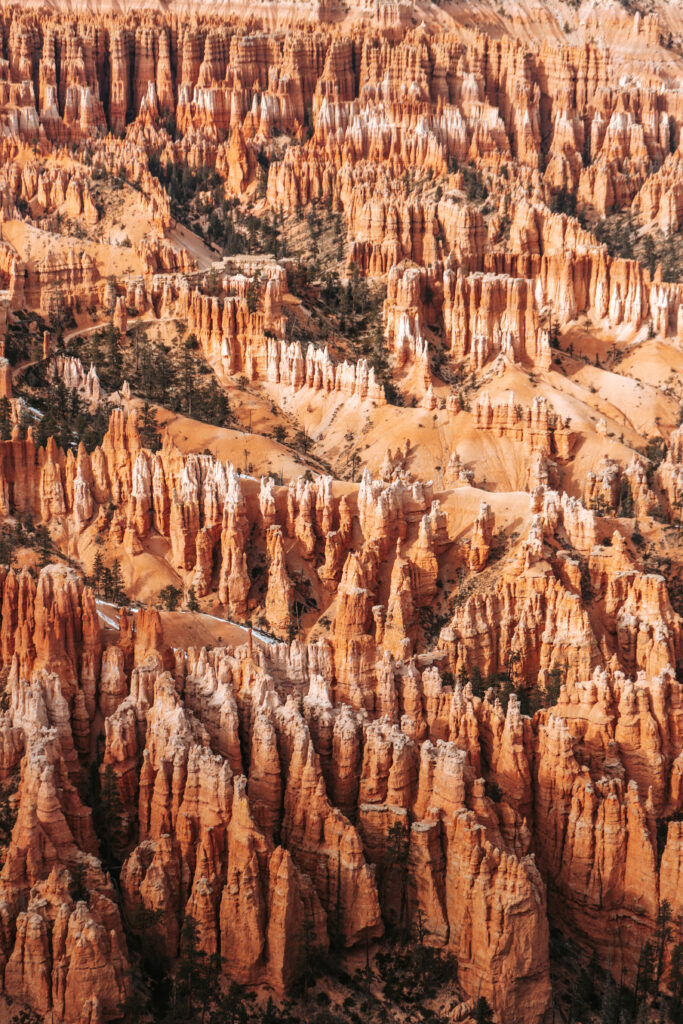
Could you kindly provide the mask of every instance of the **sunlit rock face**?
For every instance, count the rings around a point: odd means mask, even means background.
[[[360,968],[369,1024],[406,1015],[383,972],[419,965],[409,993],[433,971],[438,994],[422,1001],[438,1017],[467,1022],[491,1009],[496,1023],[541,1024],[571,996],[566,968],[587,969],[605,1006],[608,975],[640,996],[639,1021],[667,1007],[641,991],[649,942],[657,952],[660,990],[670,997],[683,933],[683,547],[683,442],[680,344],[683,338],[682,12],[663,0],[644,16],[615,5],[557,11],[546,3],[440,5],[315,3],[114,11],[74,3],[62,12],[7,6],[0,22],[0,992],[10,1007],[61,1024],[141,1020],[140,997],[184,990],[190,953],[211,974],[206,1006],[222,992],[256,1024],[268,1000],[306,1021],[331,998],[330,1014],[355,1021]]]

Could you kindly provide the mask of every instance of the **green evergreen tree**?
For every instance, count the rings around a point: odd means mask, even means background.
[[[551,707],[555,705],[559,698],[561,689],[564,679],[564,672],[561,667],[556,666],[549,672],[544,700],[544,706]]]
[[[0,564],[7,565],[11,565],[14,558],[14,546],[12,537],[9,533],[3,532],[0,535]]]
[[[183,1014],[182,1019],[206,1024],[217,1011],[222,1001],[218,979],[220,964],[218,956],[209,956],[202,951],[199,944],[197,925],[192,916],[188,915],[184,919],[180,940],[180,954],[177,966],[175,979],[176,983],[175,989],[174,1010]]]
[[[301,429],[297,431],[295,441],[297,448],[302,451],[305,456],[309,452],[313,444],[313,440],[305,429]]]
[[[107,870],[121,865],[126,836],[124,824],[123,807],[116,776],[111,765],[107,765],[100,779],[99,790],[93,802],[93,823],[100,842],[101,860]]]
[[[244,1001],[244,993],[241,987],[232,982],[226,995],[221,993],[217,1000],[217,1004],[210,1016],[210,1024],[246,1024],[248,1016]]]
[[[195,387],[194,366],[194,361],[191,354],[193,348],[197,346],[195,335],[191,335],[186,339],[183,349],[182,374],[185,408],[188,416],[192,416],[192,406]]]
[[[410,834],[407,822],[397,821],[389,829],[387,839],[386,865],[389,870],[389,877],[393,876],[397,878],[399,889],[399,913],[398,926],[404,942],[407,937],[408,924],[407,919],[407,892]]]
[[[654,242],[652,236],[649,234],[645,234],[642,240],[642,261],[650,272],[650,275],[654,273],[656,266],[656,254]]]
[[[622,477],[620,485],[619,506],[618,512],[619,516],[629,518],[633,517],[633,499],[629,479],[625,473]]]
[[[472,691],[473,695],[483,698],[486,688],[480,668],[478,666],[474,666],[472,670],[470,683],[471,682]]]
[[[480,996],[477,1000],[475,1008],[474,1017],[476,1024],[494,1024],[494,1017],[493,1012],[487,1000],[484,996]]]
[[[50,562],[52,544],[48,528],[45,524],[40,524],[36,532],[36,536],[40,557],[40,562],[42,568]]]
[[[42,1024],[44,1018],[35,1013],[31,1008],[25,1007],[16,1011],[11,1018],[11,1024]]]
[[[619,1024],[620,1014],[620,1002],[617,987],[611,974],[608,969],[601,1005],[600,1016],[601,1024]]]
[[[12,422],[11,415],[11,406],[7,396],[0,398],[0,440],[9,440],[11,437]]]
[[[171,584],[169,584],[162,589],[159,593],[159,599],[165,609],[169,611],[176,611],[182,595],[179,588]]]
[[[663,973],[665,953],[669,943],[672,933],[671,925],[672,913],[669,901],[665,900],[659,903],[655,925],[654,948],[655,980],[655,985],[658,990]]]
[[[655,973],[655,962],[653,945],[649,940],[643,944],[639,958],[634,993],[634,1007],[637,1014],[641,998],[653,993]]]
[[[260,272],[257,272],[251,280],[247,288],[246,295],[247,306],[250,314],[256,312],[258,307],[260,290],[259,288],[260,282]]]
[[[597,964],[591,961],[588,970],[577,962],[571,965],[572,969],[571,973],[573,978],[567,1024],[577,1024],[585,1018],[587,1009],[594,995],[594,979],[598,972]]]
[[[139,964],[135,962],[127,973],[127,994],[120,1007],[121,1015],[126,1024],[137,1024],[141,1021],[149,1019],[152,1015],[148,977]],[[130,950],[131,943],[128,935],[128,944]]]
[[[102,572],[102,585],[101,589],[103,596],[107,601],[113,601],[112,580],[112,571],[109,567],[105,567]]]
[[[92,574],[93,585],[94,589],[97,594],[101,593],[104,569],[104,565],[102,553],[100,549],[98,549],[94,560]]]
[[[110,390],[118,390],[123,382],[122,372],[123,364],[123,360],[118,333],[111,322],[105,327],[106,365],[107,363],[105,378],[106,384]]]
[[[138,431],[143,446],[153,452],[158,451],[161,447],[161,436],[159,431],[155,412],[150,405],[149,401],[146,401],[143,407],[141,415],[138,422]]]
[[[128,598],[126,593],[125,584],[119,560],[115,558],[111,571],[111,598],[113,602],[119,605],[123,605],[127,603]]]
[[[683,1019],[683,943],[677,943],[671,954],[669,977],[669,993],[666,999],[666,1008],[669,1021],[673,1024],[679,1024]]]
[[[75,902],[82,901],[89,902],[89,892],[87,886],[87,875],[85,863],[80,859],[70,867],[69,872],[71,878],[70,893]]]

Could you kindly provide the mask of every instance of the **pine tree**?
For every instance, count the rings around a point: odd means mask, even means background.
[[[41,524],[36,531],[36,535],[39,548],[41,568],[50,563],[51,538],[47,526]]]
[[[629,480],[627,476],[623,474],[620,486],[619,507],[618,514],[622,517],[632,518],[633,514],[633,499]]]
[[[212,1024],[215,1018],[216,1024],[246,1024],[248,1017],[246,1008],[244,1004],[244,993],[240,986],[233,982],[227,993],[218,997],[216,1011],[212,1014],[210,1019]]]
[[[683,1020],[683,943],[677,943],[672,952],[669,976],[669,986],[670,992],[666,1001],[667,1013],[671,1024],[675,1024]]]
[[[219,960],[214,956],[207,956],[200,948],[197,935],[197,924],[191,916],[187,915],[184,920],[180,940],[180,954],[176,975],[176,988],[175,1009],[181,1011],[187,1021],[195,1020],[204,1022],[211,1008],[216,1006],[220,996],[220,988],[218,982]]]
[[[643,237],[642,246],[642,257],[643,261],[648,268],[651,275],[653,274],[656,266],[656,255],[654,241],[651,235],[647,234]]]
[[[494,1020],[493,1012],[487,1000],[484,996],[480,996],[477,1001],[474,1015],[476,1024],[493,1024]]]
[[[663,973],[664,959],[665,952],[671,937],[672,932],[670,923],[671,921],[672,913],[670,904],[666,899],[659,904],[655,927],[655,943],[654,947],[655,963],[655,977],[656,987],[658,988]]]
[[[141,964],[133,963],[127,974],[127,993],[123,1002],[120,1006],[120,1013],[124,1021],[134,1024],[140,1021],[149,1019],[151,1013],[148,978],[141,968]]]
[[[190,612],[198,612],[200,608],[199,604],[194,587],[191,586],[188,591],[187,598],[187,607]]]
[[[474,666],[472,670],[471,679],[472,695],[483,698],[486,689],[480,668],[478,666]]]
[[[117,332],[114,327],[113,323],[109,323],[105,330],[105,340],[107,347],[107,371],[106,380],[109,387],[113,390],[118,390],[122,383],[122,373],[123,361]]]
[[[11,430],[12,426],[11,419],[11,405],[7,397],[0,398],[0,440],[9,440],[11,437]]]
[[[92,576],[94,589],[97,594],[101,593],[104,567],[102,552],[98,548],[93,565]]]
[[[169,584],[159,592],[159,599],[167,611],[174,611],[177,609],[181,596],[181,592],[179,588]]]
[[[388,837],[386,862],[388,867],[398,874],[399,888],[400,892],[399,919],[398,923],[404,938],[407,936],[407,889],[410,836],[407,824],[397,820],[390,828],[388,832]]]
[[[116,604],[121,605],[126,604],[128,600],[121,568],[119,560],[115,558],[111,572],[111,591],[112,599]]]
[[[87,903],[89,899],[89,894],[87,886],[87,878],[86,867],[84,861],[79,860],[70,867],[69,871],[71,878],[70,893],[75,902],[82,901]]]
[[[105,599],[111,602],[112,598],[112,570],[108,567],[104,567],[102,574],[102,592]]]
[[[183,350],[183,385],[185,396],[186,411],[188,416],[192,416],[192,401],[195,387],[193,359],[191,355],[192,348],[196,346],[196,340],[192,334],[186,340]],[[194,346],[192,340],[194,338]]]
[[[610,972],[608,971],[604,988],[601,1009],[601,1024],[619,1024],[620,1011],[618,990]]]
[[[99,838],[103,865],[108,869],[121,864],[121,856],[125,843],[125,832],[122,802],[115,773],[111,765],[107,765],[101,777],[99,793],[93,804],[93,822]]]
[[[4,533],[0,533],[0,564],[11,565],[14,557],[14,547],[11,535]]]
[[[295,441],[296,446],[305,454],[309,452],[313,444],[313,440],[308,433],[306,429],[301,429],[297,431]]]
[[[154,452],[158,451],[161,446],[161,437],[159,431],[155,412],[151,407],[148,401],[143,406],[142,413],[138,426],[139,436],[144,447]]]
[[[41,1024],[43,1018],[39,1016],[30,1008],[25,1007],[15,1012],[11,1019],[11,1024]]]
[[[260,273],[258,270],[247,287],[246,298],[249,314],[253,313],[258,309],[259,295]]]
[[[647,940],[642,947],[639,959],[634,994],[634,1002],[636,1013],[641,998],[653,993],[655,971],[654,950],[651,942]]]
[[[587,1007],[594,995],[594,979],[598,972],[597,966],[592,960],[588,970],[577,962],[571,964],[571,973],[573,980],[571,990],[571,996],[567,1024],[576,1024],[584,1019]]]

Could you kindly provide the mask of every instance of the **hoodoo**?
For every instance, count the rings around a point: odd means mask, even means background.
[[[682,1024],[683,1000],[683,11],[675,0],[310,2],[37,3],[0,11],[0,1021],[10,1024],[384,1024]]]

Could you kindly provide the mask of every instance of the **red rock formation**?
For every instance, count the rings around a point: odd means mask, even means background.
[[[62,1020],[79,1020],[95,1000],[106,1016],[115,1015],[127,990],[127,952],[114,890],[93,854],[97,846],[89,811],[82,803],[69,779],[56,730],[37,730],[34,725],[22,771],[17,820],[0,879],[7,919],[15,922],[14,938],[4,946],[4,983],[7,994],[31,1006],[38,1014],[53,1011]],[[74,865],[80,865],[90,894],[89,903],[75,903],[70,894]]]
[[[271,527],[268,532],[268,555],[269,559],[268,578],[268,585],[265,603],[265,614],[270,627],[278,634],[285,634],[291,620],[291,611],[290,606],[293,592],[293,588],[287,572],[286,562],[282,531],[279,527]]]
[[[490,507],[486,502],[482,502],[479,515],[475,521],[473,534],[470,544],[469,560],[470,568],[476,571],[482,569],[486,564],[493,536],[494,516]]]
[[[125,928],[174,963],[187,915],[225,978],[285,995],[313,953],[383,942],[385,926],[400,926],[458,959],[451,1016],[462,1020],[484,994],[498,1019],[540,1024],[550,1009],[549,927],[562,929],[630,985],[663,898],[672,906],[672,942],[682,937],[683,698],[676,674],[683,659],[677,524],[683,499],[683,437],[677,423],[676,342],[683,339],[683,284],[674,281],[682,207],[679,134],[683,117],[676,50],[659,45],[676,12],[635,18],[612,8],[559,25],[547,4],[506,11],[444,9],[413,25],[408,4],[382,3],[374,12],[323,5],[226,15],[127,11],[110,17],[4,11],[0,68],[0,399],[0,526],[13,567],[1,568],[0,776],[18,817],[0,857],[0,985],[7,996],[62,1024],[115,1020],[129,987]],[[160,417],[163,445],[150,451],[135,410],[145,332],[168,347],[193,332],[217,386],[229,389],[232,420],[200,426],[190,417]],[[120,895],[102,870],[85,781],[91,777],[120,795]],[[100,366],[89,330],[112,319],[130,382],[108,396],[99,383],[115,376],[110,352]],[[122,564],[133,612],[99,601],[82,577]],[[205,617],[141,606],[168,582],[201,598]],[[310,453],[273,445],[278,413],[312,441]],[[275,475],[256,480],[202,450],[206,444]],[[255,624],[242,648],[215,645],[235,623]],[[111,418],[100,445],[79,424],[86,405],[98,434],[105,402]],[[218,263],[187,223],[206,234],[236,254]],[[640,222],[629,251],[618,211]],[[289,258],[256,252],[262,238],[288,250]],[[49,549],[57,564],[35,570],[37,548]],[[64,393],[64,410],[43,406]]]

